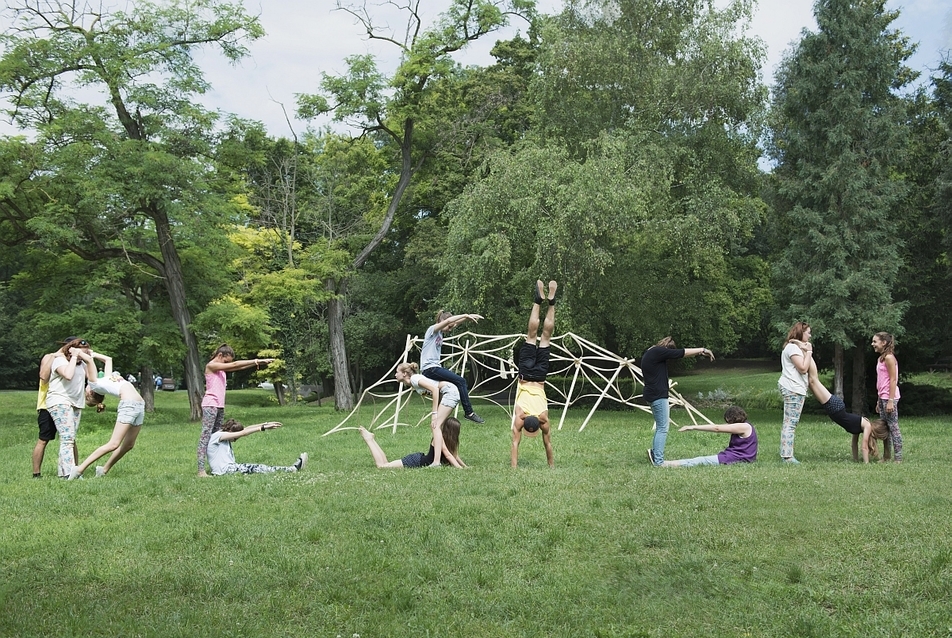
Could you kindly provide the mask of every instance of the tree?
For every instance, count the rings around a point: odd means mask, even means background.
[[[843,397],[844,351],[854,347],[854,375],[862,375],[866,339],[877,329],[900,333],[903,307],[891,294],[901,264],[895,211],[906,187],[896,168],[905,146],[905,110],[896,92],[914,77],[903,63],[913,51],[905,37],[888,27],[899,14],[885,10],[883,0],[819,0],[814,7],[818,31],[806,32],[778,70],[771,116],[772,132],[768,150],[776,165],[774,180],[777,242],[782,245],[774,269],[779,298],[787,302],[780,315],[785,326],[798,319],[812,323],[815,335],[834,344],[835,393]],[[853,411],[862,411],[863,396],[853,396]]]
[[[331,356],[335,380],[335,404],[339,410],[349,410],[354,403],[344,336],[345,306],[351,274],[364,266],[370,256],[386,238],[414,176],[440,145],[449,143],[440,134],[454,130],[452,113],[440,109],[438,85],[441,80],[452,76],[458,69],[450,56],[470,43],[505,25],[511,14],[531,15],[534,11],[533,0],[452,0],[449,7],[430,28],[424,28],[419,1],[405,5],[409,28],[401,35],[379,29],[366,8],[338,4],[338,8],[354,16],[370,38],[385,41],[397,47],[402,58],[397,69],[389,79],[379,72],[373,58],[367,55],[347,57],[348,73],[342,77],[323,76],[320,94],[299,96],[299,113],[307,118],[331,111],[335,120],[348,123],[377,144],[389,160],[385,175],[396,175],[382,217],[361,215],[363,231],[371,231],[363,245],[353,247],[353,257],[348,273],[326,279],[326,289],[334,294],[328,304],[328,321]]]
[[[37,131],[35,143],[11,142],[20,149],[18,164],[0,170],[8,187],[0,193],[0,225],[7,241],[39,240],[54,251],[68,250],[88,260],[121,259],[137,263],[159,275],[168,294],[171,311],[185,344],[187,381],[193,421],[199,418],[204,384],[197,342],[191,327],[193,312],[185,285],[179,243],[198,232],[205,243],[233,210],[209,187],[211,131],[216,116],[196,106],[193,96],[209,88],[191,54],[196,47],[215,46],[231,61],[247,54],[244,43],[264,35],[257,18],[248,16],[239,5],[209,0],[132,3],[128,12],[101,13],[93,4],[23,1],[7,6],[10,27],[0,39],[6,50],[0,62],[0,89],[8,94],[11,119],[24,129]],[[99,105],[76,102],[71,91],[85,88],[101,91],[106,101]]]
[[[509,309],[521,306],[531,283],[541,276],[558,278],[564,285],[560,325],[590,336],[615,351],[638,353],[667,333],[730,351],[755,324],[769,298],[761,260],[747,254],[746,244],[763,216],[764,204],[758,199],[757,138],[766,91],[756,80],[760,44],[739,34],[751,8],[740,2],[721,12],[702,2],[645,2],[573,2],[541,28],[538,65],[528,96],[538,126],[519,143],[490,157],[475,183],[448,208],[451,215],[444,268],[453,301],[475,300],[484,314],[511,327],[523,321]]]

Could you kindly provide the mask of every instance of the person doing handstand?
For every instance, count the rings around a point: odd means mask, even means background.
[[[435,457],[434,441],[432,439],[427,453],[419,452],[413,453],[393,461],[388,461],[385,453],[375,439],[374,434],[360,426],[360,433],[370,449],[377,467],[382,469],[387,468],[415,468],[431,466]],[[458,455],[459,439],[461,424],[455,417],[449,417],[442,421],[441,429],[444,452],[440,463],[447,465],[454,465],[460,468],[467,467]]]
[[[730,433],[730,438],[728,447],[718,454],[681,460],[663,461],[660,467],[691,467],[705,465],[723,465],[744,462],[751,462],[755,461],[758,449],[758,443],[756,430],[748,421],[748,417],[745,411],[737,406],[731,406],[724,413],[724,424],[709,425],[705,424],[679,427],[679,432],[694,430],[699,431]]]
[[[550,342],[554,328],[554,323],[557,283],[553,280],[548,283],[548,305],[542,328],[541,339],[538,335],[540,320],[540,306],[547,300],[543,296],[543,282],[539,279],[533,288],[534,302],[530,314],[526,339],[519,349],[516,359],[519,373],[518,386],[515,400],[511,450],[511,467],[517,467],[519,450],[523,433],[529,437],[536,437],[541,431],[548,464],[554,468],[554,461],[545,385],[549,366]]]
[[[847,412],[845,402],[838,396],[831,393],[819,380],[817,367],[815,361],[811,360],[809,365],[808,376],[808,381],[811,391],[832,420],[852,435],[851,448],[854,463],[859,461],[860,438],[862,438],[862,453],[863,463],[869,463],[869,455],[878,456],[877,440],[884,440],[883,460],[890,460],[890,443],[888,427],[885,420],[881,419],[870,420],[857,414]]]

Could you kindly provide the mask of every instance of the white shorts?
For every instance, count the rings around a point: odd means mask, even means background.
[[[131,401],[127,400],[121,400],[118,405],[117,412],[117,422],[129,424],[133,426],[142,426],[144,419],[144,410],[145,406],[144,402]]]
[[[440,405],[451,408],[455,408],[460,402],[460,394],[458,388],[454,385],[447,382],[447,384],[441,388]]]

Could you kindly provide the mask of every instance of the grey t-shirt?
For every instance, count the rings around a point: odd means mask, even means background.
[[[228,465],[235,463],[235,459],[230,441],[221,441],[222,431],[218,431],[211,435],[207,449],[208,462],[213,475],[219,475],[224,474]]]
[[[420,367],[421,371],[431,368],[441,366],[441,348],[443,340],[443,335],[441,331],[434,331],[434,326],[430,326],[425,333],[424,340],[421,350],[421,360]]]

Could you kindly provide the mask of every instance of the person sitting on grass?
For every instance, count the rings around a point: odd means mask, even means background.
[[[756,458],[758,447],[757,433],[754,427],[749,423],[746,412],[738,406],[731,406],[725,411],[724,418],[725,424],[684,426],[678,429],[682,432],[691,430],[712,432],[731,433],[728,447],[718,454],[681,460],[665,461],[659,467],[690,467],[706,465],[723,465],[744,462],[753,462]]]
[[[550,343],[554,328],[554,323],[557,282],[551,280],[548,285],[548,304],[545,318],[542,324],[542,333],[537,345],[538,332],[540,324],[540,306],[547,300],[543,295],[543,282],[538,280],[533,289],[534,301],[530,315],[526,340],[521,345],[515,356],[518,366],[519,376],[517,393],[515,400],[511,450],[511,467],[517,467],[520,442],[523,434],[530,437],[536,437],[541,431],[548,465],[554,468],[554,457],[552,445],[545,384],[549,367]]]
[[[859,450],[861,446],[863,463],[868,463],[870,454],[874,457],[878,456],[878,447],[877,440],[883,440],[884,446],[883,461],[889,461],[891,453],[889,433],[886,421],[880,418],[871,420],[856,414],[847,412],[845,402],[839,397],[833,394],[820,382],[815,361],[811,360],[808,373],[808,383],[813,394],[832,420],[852,435],[851,448],[854,463],[859,461]],[[863,439],[860,447],[860,438]]]
[[[211,435],[207,450],[208,461],[213,475],[222,475],[236,473],[251,474],[255,473],[296,472],[304,468],[308,460],[308,454],[303,452],[292,466],[271,466],[260,464],[236,463],[232,448],[231,441],[256,432],[262,432],[282,427],[281,422],[268,422],[245,427],[235,419],[228,419],[220,430]]]
[[[371,453],[378,468],[415,468],[431,466],[434,460],[435,454],[434,440],[432,439],[427,453],[419,452],[413,453],[393,461],[388,461],[386,455],[375,439],[374,434],[360,426],[360,433],[370,449]],[[452,417],[444,419],[441,426],[442,441],[444,446],[444,453],[442,457],[442,464],[451,464],[462,469],[467,467],[458,455],[459,438],[461,426],[460,421]]]

